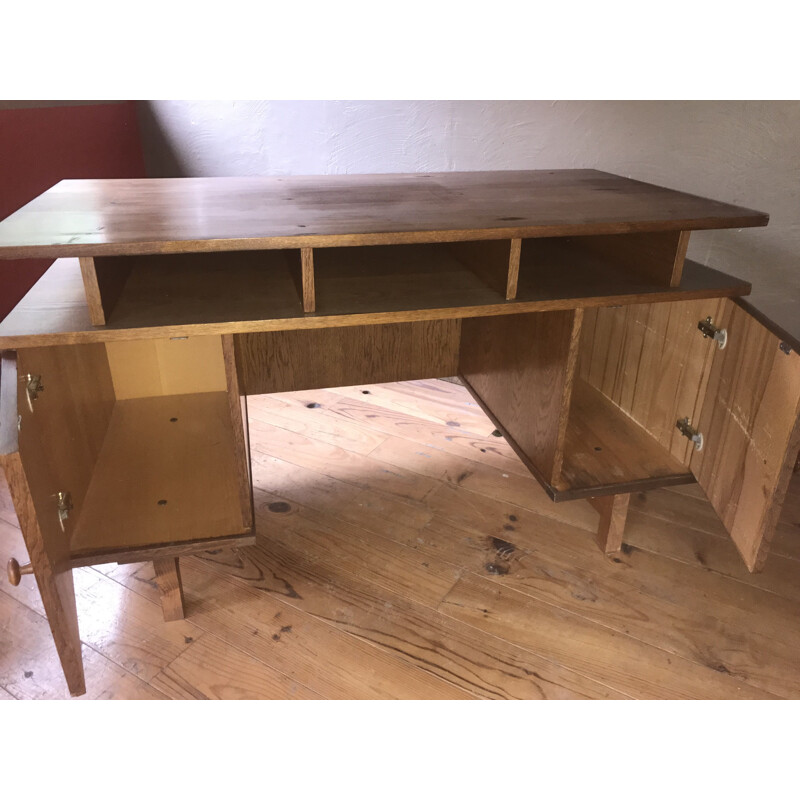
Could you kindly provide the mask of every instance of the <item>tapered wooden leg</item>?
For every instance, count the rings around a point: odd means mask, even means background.
[[[178,557],[167,557],[153,560],[156,581],[160,591],[162,609],[165,621],[183,620],[185,616],[183,591]]]
[[[588,500],[600,514],[600,519],[596,536],[596,540],[601,550],[607,554],[619,551],[623,543],[623,537],[630,497],[629,493],[592,498]]]

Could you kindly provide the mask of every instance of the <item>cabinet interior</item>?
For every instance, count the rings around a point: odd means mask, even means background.
[[[49,442],[48,470],[38,498],[42,515],[58,515],[53,497],[68,492],[70,507],[62,525],[69,540],[73,566],[112,561],[145,560],[150,549],[174,547],[185,553],[210,541],[253,542],[248,469],[235,371],[227,370],[222,337],[198,337],[178,340],[165,339],[29,349],[18,354],[21,370],[41,375],[44,391],[28,406],[23,385],[17,402],[22,414],[20,452],[29,460],[36,458],[36,442]]]
[[[675,427],[678,419],[699,420],[716,343],[703,337],[697,327],[698,320],[719,316],[722,300],[718,299],[586,309],[493,319],[464,320],[459,365],[465,382],[555,501],[620,493],[694,481],[689,468],[694,445]],[[526,316],[539,316],[541,325],[532,325]]]

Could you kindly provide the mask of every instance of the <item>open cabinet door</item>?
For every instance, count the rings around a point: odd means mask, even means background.
[[[727,346],[714,354],[703,408],[696,428],[703,436],[703,447],[692,454],[690,468],[727,529],[751,572],[760,570],[764,563],[800,444],[800,354],[782,343],[781,339],[740,306],[727,299],[723,304],[722,317],[714,323],[727,329]]]
[[[53,480],[46,457],[31,457],[42,452],[34,425],[24,424],[28,416],[26,376],[18,374],[15,354],[6,351],[2,356],[0,375],[0,465],[4,469],[16,513],[69,690],[73,696],[86,692],[68,538],[59,524],[57,501],[50,497]]]

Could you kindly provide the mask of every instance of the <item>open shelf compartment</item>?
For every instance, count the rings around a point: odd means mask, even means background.
[[[109,257],[80,260],[89,309],[93,324],[125,328],[232,322],[243,320],[276,319],[301,316],[303,312],[300,250],[265,250],[257,251]]]
[[[510,240],[303,249],[110,257],[81,260],[81,271],[93,324],[119,327],[146,327],[302,317],[306,312],[324,315],[394,312],[493,305],[505,302],[512,246]]]
[[[475,242],[318,248],[314,250],[314,264],[317,314],[326,316],[409,311],[442,308],[453,309],[492,305],[504,302],[510,243],[508,239],[495,242]]]
[[[76,259],[57,259],[0,325],[0,347],[12,349],[52,345],[118,341],[155,336],[197,336],[493,316],[642,303],[671,303],[683,299],[740,296],[750,292],[749,283],[687,260],[679,286],[669,287],[631,274],[598,257],[579,257],[554,245],[559,254],[552,260],[531,257],[531,240],[506,239],[414,245],[385,245],[286,250],[119,257],[92,260],[117,278],[116,295],[105,292],[104,306],[88,302],[85,264]],[[520,241],[526,261],[514,269]],[[101,324],[95,320],[99,309],[109,318]],[[546,251],[556,240],[539,240]],[[516,299],[507,299],[517,289],[517,276],[520,284]]]
[[[569,297],[611,297],[619,295],[648,294],[660,289],[681,287],[692,290],[700,279],[714,277],[693,264],[684,287],[682,283],[688,232],[667,232],[663,233],[635,233],[589,236],[550,237],[522,240],[516,299],[520,301],[553,300]]]

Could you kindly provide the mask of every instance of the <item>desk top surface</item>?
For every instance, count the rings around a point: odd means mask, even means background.
[[[525,171],[230,178],[63,180],[0,223],[0,258],[120,255],[405,243],[747,227],[767,225],[768,214],[592,170],[541,170]]]

